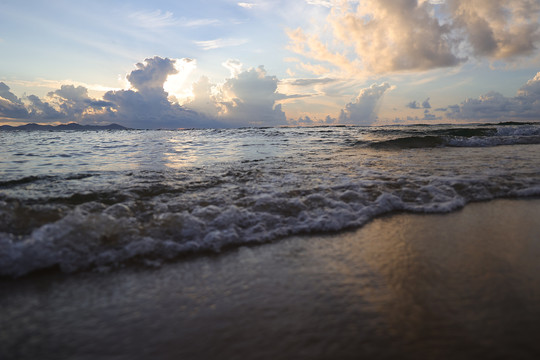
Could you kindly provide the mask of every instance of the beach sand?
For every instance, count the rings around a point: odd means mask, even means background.
[[[0,282],[0,359],[368,359],[539,359],[540,353],[540,200],[505,200],[468,204],[458,212],[441,215],[396,214],[376,219],[359,230],[330,235],[294,237],[263,245],[234,249],[215,256],[202,256],[180,260],[154,269],[129,267],[105,273],[90,272],[68,275],[49,273]]]

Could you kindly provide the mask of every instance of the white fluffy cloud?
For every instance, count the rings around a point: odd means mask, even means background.
[[[506,97],[499,93],[495,92],[491,92],[477,98],[471,98],[467,99],[458,105],[449,106],[447,116],[450,118],[472,121],[503,121],[521,119],[533,120],[538,121],[540,118],[540,71],[536,76],[521,87],[515,97]]]
[[[222,64],[230,71],[231,75],[223,84],[219,85],[210,83],[209,79],[203,76],[192,86],[193,99],[183,105],[188,109],[192,109],[200,113],[219,120],[223,124],[234,127],[243,126],[273,126],[286,124],[285,114],[277,102],[288,97],[277,91],[279,80],[274,76],[268,76],[263,66],[243,70],[243,65],[237,60],[229,60]]]
[[[305,57],[329,64],[347,73],[366,72],[383,73],[405,71],[420,71],[457,65],[472,57],[486,57],[492,60],[509,60],[535,53],[540,42],[540,2],[536,0],[453,0],[439,1],[405,0],[364,0],[343,2],[333,7],[329,18],[330,28],[323,28],[320,34],[307,34],[301,29],[287,32],[291,41],[289,48]]]
[[[217,117],[219,114],[220,108],[218,104],[217,95],[215,92],[216,86],[210,82],[206,76],[202,76],[199,80],[192,85],[192,89],[193,97],[190,101],[184,104],[188,108],[213,118]]]
[[[339,115],[339,122],[344,124],[367,125],[373,124],[377,119],[377,109],[381,99],[386,92],[393,88],[387,83],[374,84],[367,88],[362,89],[354,100],[346,105]]]
[[[277,92],[278,80],[276,76],[268,76],[263,66],[259,66],[239,73],[225,82],[222,88],[222,94],[224,101],[220,102],[223,107],[222,115],[230,124],[238,126],[270,126],[281,125],[286,123],[285,115],[280,105],[275,102],[285,97]]]

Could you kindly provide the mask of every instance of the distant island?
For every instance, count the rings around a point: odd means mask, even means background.
[[[23,125],[19,126],[15,126],[5,125],[0,126],[0,130],[9,131],[21,130],[26,131],[52,131],[73,130],[77,131],[98,130],[129,130],[129,128],[116,124],[102,125],[104,126],[96,125],[81,125],[76,123],[72,123],[56,125],[41,125],[33,123]]]

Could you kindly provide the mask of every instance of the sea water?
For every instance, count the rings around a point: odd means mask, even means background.
[[[507,123],[482,125],[419,125],[415,126],[270,128],[95,131],[1,131],[0,137],[0,276],[16,277],[38,270],[56,267],[65,273],[86,270],[106,270],[131,263],[155,266],[186,254],[216,252],[228,247],[274,241],[292,235],[336,232],[361,226],[375,217],[392,212],[441,213],[456,210],[471,202],[506,197],[540,197],[540,124]]]

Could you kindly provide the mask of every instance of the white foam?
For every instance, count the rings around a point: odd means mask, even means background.
[[[23,185],[9,196],[0,195],[0,275],[19,276],[35,270],[56,266],[66,272],[93,269],[106,271],[131,261],[154,266],[187,252],[219,251],[226,246],[271,241],[290,235],[339,231],[348,228],[361,226],[375,217],[395,211],[440,213],[456,210],[469,202],[508,196],[540,196],[538,165],[539,159],[536,145],[521,147],[480,148],[498,145],[540,141],[539,127],[515,127],[499,126],[500,131],[494,136],[449,139],[456,146],[474,146],[478,149],[438,148],[387,152],[366,148],[334,146],[333,150],[321,150],[320,143],[292,147],[291,153],[283,155],[279,152],[264,161],[242,163],[243,158],[235,162],[198,169],[194,168],[169,170],[144,169],[129,174],[112,172],[101,178],[97,175],[91,178],[100,184],[94,193],[73,179],[73,188],[79,192],[68,191],[62,199],[47,190],[50,183]],[[209,136],[227,136],[227,141],[235,140],[232,132],[205,132]],[[271,131],[289,140],[296,140],[287,130]],[[246,155],[247,159],[259,158],[256,148]],[[33,199],[31,190],[41,194]],[[152,134],[159,140],[161,135]]]

